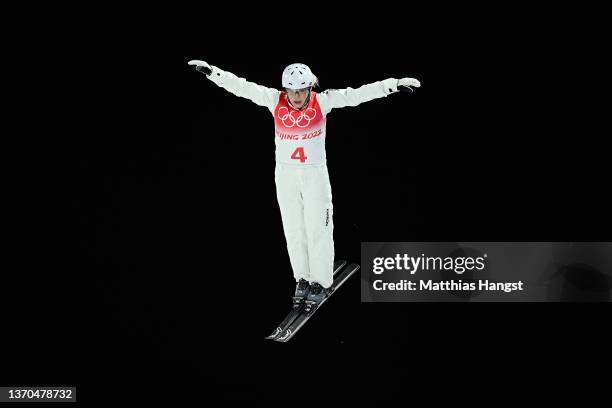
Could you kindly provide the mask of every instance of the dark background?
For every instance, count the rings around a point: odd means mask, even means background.
[[[434,376],[440,368],[462,370],[472,365],[495,365],[496,359],[480,359],[473,352],[503,354],[504,364],[521,366],[526,351],[538,353],[540,368],[552,368],[599,357],[592,347],[579,347],[581,360],[568,353],[557,359],[549,351],[577,333],[603,345],[602,308],[588,305],[504,305],[360,304],[358,278],[351,279],[288,345],[262,340],[286,314],[294,286],[275,195],[273,121],[267,109],[227,93],[185,64],[197,58],[268,87],[279,87],[282,69],[291,62],[306,62],[320,79],[321,89],[358,86],[391,77],[417,77],[423,85],[412,94],[399,93],[352,108],[333,110],[327,118],[327,156],[334,200],[336,257],[358,263],[361,241],[610,241],[609,199],[605,198],[609,156],[602,124],[609,107],[609,68],[604,59],[604,31],[593,15],[558,9],[456,10],[423,14],[415,9],[350,10],[338,16],[319,7],[316,19],[254,14],[256,7],[234,11],[241,17],[225,18],[222,11],[207,6],[199,9],[98,10],[55,31],[63,51],[46,49],[53,61],[63,61],[53,88],[70,101],[69,111],[54,103],[45,106],[60,126],[38,146],[48,146],[37,175],[52,188],[36,206],[50,223],[29,237],[21,276],[38,284],[10,307],[20,316],[46,316],[36,329],[25,321],[15,322],[17,335],[7,337],[15,354],[6,361],[11,385],[76,384],[82,401],[111,401],[119,395],[131,399],[182,399],[222,397],[268,401],[294,392],[313,398],[337,388],[365,398]],[[225,126],[243,123],[241,134],[224,132]],[[22,358],[18,351],[39,350]]]

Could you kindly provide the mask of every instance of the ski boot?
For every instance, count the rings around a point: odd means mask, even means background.
[[[302,307],[304,303],[305,299],[306,299],[310,292],[310,283],[306,280],[302,278],[297,282],[295,292],[293,298],[293,309],[298,309]]]
[[[321,303],[330,293],[330,288],[323,288],[320,284],[316,282],[310,285],[310,290],[306,298],[305,303],[305,307],[304,312],[307,314],[315,310]]]

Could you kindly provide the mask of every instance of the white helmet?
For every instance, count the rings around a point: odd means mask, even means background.
[[[314,76],[308,66],[304,64],[299,63],[295,63],[286,67],[282,75],[282,86],[285,88],[294,90],[312,87],[314,80]]]

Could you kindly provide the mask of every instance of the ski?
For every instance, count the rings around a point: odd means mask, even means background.
[[[287,328],[295,319],[301,312],[304,306],[304,302],[303,299],[298,299],[294,298],[293,300],[292,309],[282,322],[278,326],[273,333],[264,338],[272,340],[275,339],[278,335],[285,331]],[[345,266],[347,262],[343,260],[337,260],[334,264],[334,268],[333,273],[334,277],[338,275],[336,274]]]
[[[297,332],[313,315],[332,294],[361,267],[357,264],[351,264],[345,268],[334,281],[330,289],[330,293],[317,305],[309,301],[305,301],[304,305],[301,309],[302,313],[297,316],[289,326],[284,330],[282,334],[278,335],[274,338],[275,341],[286,342],[290,340]]]

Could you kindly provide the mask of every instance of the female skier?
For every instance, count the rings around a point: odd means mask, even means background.
[[[295,297],[319,304],[328,294],[328,290],[333,282],[334,245],[333,240],[333,212],[331,188],[326,163],[325,140],[327,115],[332,109],[353,106],[397,92],[401,89],[413,91],[409,86],[420,87],[420,82],[413,78],[387,79],[362,86],[357,89],[330,90],[320,93],[311,90],[319,83],[307,65],[296,63],[287,66],[282,74],[282,91],[253,83],[200,60],[192,60],[187,63],[206,75],[215,84],[240,97],[246,98],[261,106],[267,107],[274,117],[276,154],[275,182],[278,202],[290,260],[296,282]]]

